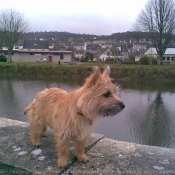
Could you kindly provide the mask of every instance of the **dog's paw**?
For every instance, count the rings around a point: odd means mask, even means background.
[[[58,159],[57,162],[58,166],[61,168],[67,167],[68,165],[68,159],[65,159],[61,158],[63,159]]]
[[[41,146],[41,142],[40,144],[33,144],[34,147],[39,148]]]
[[[39,141],[34,140],[36,141],[31,141],[33,146],[38,148],[39,147],[41,146],[41,142],[38,140]]]
[[[90,159],[89,158],[86,154],[84,154],[78,157],[78,159],[79,161],[84,163],[89,162]]]

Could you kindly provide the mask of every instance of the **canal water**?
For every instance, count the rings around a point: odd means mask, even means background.
[[[133,142],[143,144],[173,148],[175,148],[175,83],[169,83],[127,82],[119,82],[116,80],[113,82],[121,84],[121,89],[118,93],[118,95],[124,102],[126,106],[124,110],[117,115],[112,117],[101,118],[95,131],[97,133],[102,134],[106,137],[122,141]],[[68,79],[48,79],[26,78],[18,78],[0,77],[0,117],[4,117],[17,120],[28,122],[28,117],[23,115],[23,110],[35,97],[38,92],[46,88],[57,87],[70,91],[74,90],[78,88],[83,84],[83,80],[74,80],[70,78]]]

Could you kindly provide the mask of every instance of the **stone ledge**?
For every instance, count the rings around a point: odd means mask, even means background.
[[[88,156],[90,157],[90,162],[84,164],[77,161],[73,152],[74,148],[72,144],[70,145],[71,153],[69,165],[66,169],[62,169],[58,168],[56,161],[57,161],[57,152],[54,141],[53,132],[50,131],[47,138],[41,138],[43,145],[38,149],[35,148],[30,144],[28,123],[17,121],[9,120],[11,119],[0,118],[0,162],[18,168],[17,172],[23,172],[25,171],[32,172],[32,174],[62,174],[66,175],[89,174],[118,174],[116,175],[125,174],[131,175],[150,174],[166,174],[175,175],[175,149],[164,148],[152,146],[142,145],[114,140],[106,138],[103,138],[103,135],[96,134],[92,134],[91,138],[88,142],[86,147]],[[2,166],[0,163],[0,167]]]

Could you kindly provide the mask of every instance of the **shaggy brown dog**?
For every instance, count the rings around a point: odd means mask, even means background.
[[[78,160],[84,162],[88,162],[89,160],[85,153],[85,144],[94,130],[97,122],[99,118],[105,116],[114,115],[120,112],[125,106],[119,97],[115,96],[119,87],[111,83],[111,79],[109,76],[110,71],[110,67],[107,66],[102,74],[97,66],[94,68],[94,72],[87,78],[85,84],[81,88],[71,92],[66,91],[58,88],[54,88],[46,89],[38,93],[38,94],[31,104],[24,110],[24,114],[28,114],[30,117],[30,135],[31,141],[34,146],[41,146],[40,135],[45,136],[47,135],[47,127],[53,128],[58,150],[58,160],[57,162],[60,167],[64,167],[68,165],[69,157],[69,140],[75,141],[75,150]]]

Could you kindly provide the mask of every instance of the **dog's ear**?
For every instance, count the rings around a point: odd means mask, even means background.
[[[93,68],[94,73],[93,71],[93,75],[92,73],[91,76],[87,78],[86,83],[87,86],[89,87],[94,86],[101,75],[101,73],[99,67],[95,66]]]
[[[104,70],[103,75],[105,78],[109,77],[110,71],[110,67],[111,66],[107,65]]]

